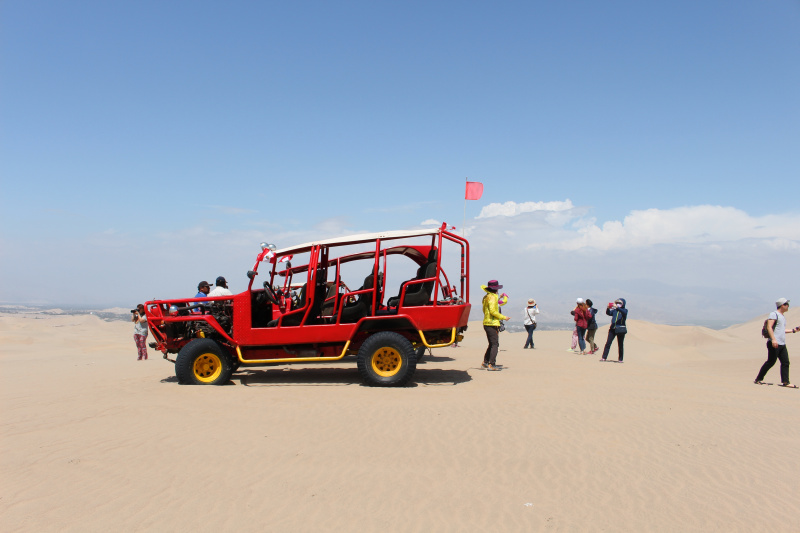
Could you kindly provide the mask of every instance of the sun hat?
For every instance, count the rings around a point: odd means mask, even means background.
[[[498,290],[503,288],[503,284],[501,286],[497,280],[491,280],[486,284],[488,285],[482,285],[481,287],[484,291],[489,290],[493,292],[495,292]]]
[[[528,304],[534,304],[535,302],[536,301],[532,298],[529,298],[528,300]]]

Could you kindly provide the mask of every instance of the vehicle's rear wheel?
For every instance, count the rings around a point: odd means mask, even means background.
[[[230,380],[233,369],[232,361],[228,353],[215,340],[199,338],[191,341],[180,350],[177,356],[175,365],[176,373],[179,383],[184,384],[209,385],[221,385],[226,383]]]
[[[416,359],[412,343],[400,334],[393,332],[378,332],[365,339],[358,352],[357,361],[359,371],[366,384],[373,386],[401,386],[407,383],[413,375],[416,367]]]

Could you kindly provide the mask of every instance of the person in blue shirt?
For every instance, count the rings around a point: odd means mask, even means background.
[[[610,350],[611,345],[616,337],[618,344],[618,362],[623,363],[624,341],[626,333],[626,322],[628,311],[626,308],[626,300],[623,298],[619,298],[614,303],[610,303],[606,310],[606,314],[612,317],[607,340],[603,352],[601,361],[606,361]]]
[[[201,281],[198,285],[198,292],[195,296],[195,298],[204,298],[208,297],[210,290],[211,290],[210,285],[207,281]],[[201,309],[196,309],[191,312],[197,313],[201,313]],[[189,305],[191,306],[199,302],[190,302]]]

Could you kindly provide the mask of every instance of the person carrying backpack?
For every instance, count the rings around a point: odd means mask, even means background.
[[[769,338],[766,344],[768,355],[767,360],[762,366],[754,382],[757,384],[764,384],[764,379],[767,373],[774,365],[777,360],[780,360],[780,364],[781,386],[793,388],[799,388],[789,382],[789,368],[790,364],[786,344],[786,320],[784,314],[789,308],[789,300],[785,298],[781,298],[775,302],[777,309],[769,315],[766,325],[766,332]],[[798,331],[800,327],[791,328],[791,333]]]

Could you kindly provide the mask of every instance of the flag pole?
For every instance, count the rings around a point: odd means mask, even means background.
[[[462,238],[465,238],[465,230],[466,210],[466,206],[467,202],[466,198],[466,194],[465,192],[464,206],[464,215],[462,229]],[[465,190],[466,192],[466,185],[468,181],[468,177],[466,177],[465,180]]]

